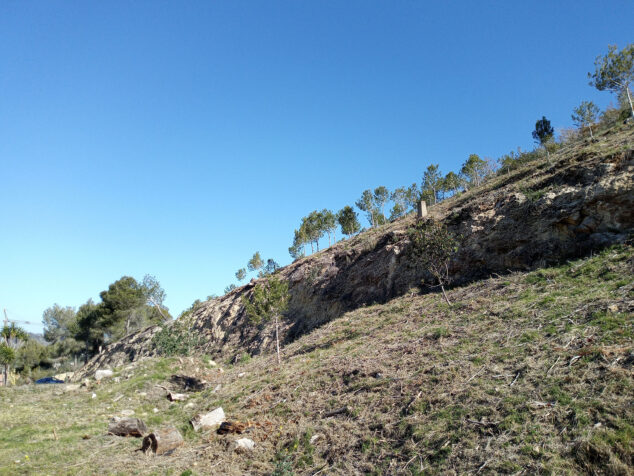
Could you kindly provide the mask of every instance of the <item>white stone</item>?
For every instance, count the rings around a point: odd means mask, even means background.
[[[75,391],[80,389],[80,384],[68,384],[66,385],[65,386],[64,391],[67,392]]]
[[[235,441],[234,450],[238,452],[249,452],[254,450],[255,446],[255,442],[252,440],[248,438],[242,438]]]
[[[238,374],[239,379],[240,378],[245,376],[247,374],[244,372],[242,372]]]
[[[109,369],[100,369],[95,372],[95,379],[98,381],[103,380],[101,379],[112,377],[113,373],[113,371]]]
[[[91,398],[94,399],[98,396],[94,393],[93,392]]]
[[[208,363],[209,366],[213,367],[217,367],[217,363],[215,361],[211,360]]]
[[[134,410],[129,409],[125,409],[120,412],[120,414],[123,416],[131,416],[135,414]]]
[[[215,429],[215,428],[219,427],[222,422],[225,421],[225,414],[223,408],[219,407],[214,410],[206,414],[200,414],[195,417],[190,421],[195,431]]]
[[[153,413],[155,413],[155,414],[159,412],[159,409],[157,408],[153,408]]]

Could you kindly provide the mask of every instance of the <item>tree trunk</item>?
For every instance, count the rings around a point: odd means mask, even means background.
[[[589,128],[591,136],[591,139],[593,139],[593,133],[591,124],[589,124]]]
[[[279,333],[278,316],[279,315],[275,314],[275,325],[276,343],[277,357],[278,365],[281,364],[280,350],[279,341]]]
[[[154,300],[150,298],[150,302],[155,306],[160,314],[163,318],[164,320],[168,320],[167,316],[165,316],[160,307]]]
[[[137,418],[115,418],[109,423],[108,434],[111,434],[119,436],[124,436],[142,437],[147,432],[147,428],[144,422]]]
[[[634,117],[634,107],[632,101],[631,94],[630,96],[629,86],[626,85],[625,87],[626,91],[632,114],[633,119]]]
[[[172,427],[160,429],[146,436],[143,440],[141,451],[145,453],[149,450],[153,452],[154,454],[159,455],[171,452],[177,448],[183,446],[184,442],[183,438],[177,429]]]
[[[442,294],[443,294],[445,301],[446,299],[447,304],[451,306],[451,304],[448,298],[444,288],[444,286],[441,282],[440,286],[441,285]]]

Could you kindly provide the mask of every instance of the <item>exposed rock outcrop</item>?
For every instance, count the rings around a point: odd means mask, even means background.
[[[530,269],[581,255],[609,244],[626,240],[634,228],[634,130],[606,135],[599,144],[561,150],[551,164],[536,162],[514,172],[491,180],[483,187],[445,201],[429,209],[430,217],[444,221],[451,230],[461,236],[461,248],[451,265],[451,272],[458,283],[512,270]],[[412,215],[338,243],[325,250],[297,261],[278,272],[289,281],[291,297],[288,315],[281,334],[286,342],[357,307],[402,295],[425,278],[425,273],[412,264],[408,252],[407,229],[416,218]],[[245,351],[255,354],[271,348],[274,342],[272,325],[255,329],[247,324],[241,298],[250,293],[256,282],[252,282],[218,298],[204,303],[190,315],[192,327],[205,341],[201,349],[208,354],[229,357]],[[154,327],[136,333],[109,347],[89,364],[89,368],[120,365],[125,361],[152,354],[150,340],[158,328]]]

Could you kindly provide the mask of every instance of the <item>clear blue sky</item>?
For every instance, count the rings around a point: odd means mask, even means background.
[[[172,314],[177,315],[197,298],[221,293],[255,250],[286,265],[290,260],[287,250],[300,219],[312,210],[352,205],[364,189],[384,185],[391,189],[419,181],[428,164],[439,163],[442,171],[457,170],[470,153],[496,158],[518,146],[532,148],[531,132],[537,119],[546,114],[556,128],[571,126],[570,110],[587,98],[604,107],[615,99],[589,87],[586,74],[610,43],[621,47],[633,41],[633,1],[432,2],[416,1],[113,1],[4,1],[0,3],[0,305],[14,319],[39,323],[43,310],[54,303],[77,307],[122,276],[155,275],[164,287]]]

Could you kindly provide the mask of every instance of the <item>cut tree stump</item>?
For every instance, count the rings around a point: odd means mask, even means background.
[[[115,417],[109,422],[108,434],[127,437],[128,436],[137,437],[141,437],[147,432],[147,428],[144,422],[137,418],[121,418]]]
[[[160,429],[146,436],[143,440],[141,451],[145,453],[149,451],[157,455],[168,454],[184,444],[183,438],[177,429],[172,427]]]

